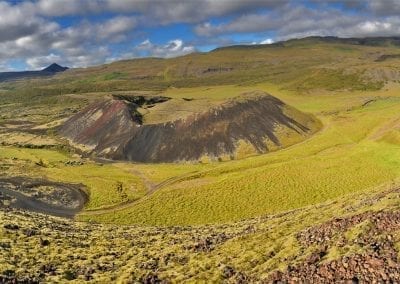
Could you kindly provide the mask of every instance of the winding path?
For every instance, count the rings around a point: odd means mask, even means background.
[[[2,195],[6,195],[16,200],[10,207],[41,213],[55,216],[69,218],[73,218],[83,207],[86,201],[86,196],[82,195],[84,194],[78,190],[73,188],[68,189],[76,191],[75,195],[78,199],[79,203],[79,207],[72,208],[56,206],[50,204],[28,196],[21,193],[17,191],[0,187],[0,199]]]
[[[99,209],[87,210],[84,211],[79,214],[81,216],[89,216],[100,215],[108,213],[111,213],[129,208],[133,206],[137,203],[149,197],[157,191],[179,181],[186,179],[192,176],[200,173],[199,171],[195,171],[191,172],[181,175],[169,178],[157,184],[155,184],[149,180],[140,172],[136,170],[131,170],[131,172],[137,176],[140,176],[143,180],[147,188],[147,194],[141,198],[123,203],[118,204],[104,208]]]

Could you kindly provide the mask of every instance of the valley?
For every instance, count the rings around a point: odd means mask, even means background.
[[[370,281],[384,278],[397,281],[399,237],[400,119],[400,84],[396,74],[399,61],[397,41],[390,39],[365,43],[319,38],[307,38],[268,46],[234,47],[169,59],[140,59],[84,69],[68,70],[52,77],[2,83],[0,95],[0,193],[18,201],[0,205],[0,256],[0,282],[17,280],[34,282],[81,281],[130,283],[134,282],[155,283],[159,281],[186,282],[210,281],[231,283],[289,281],[305,281],[312,274],[316,282],[326,279]],[[38,204],[47,203],[50,209],[69,208],[67,214],[54,210],[29,210],[23,202],[32,199]],[[38,191],[31,192],[33,180],[39,183]],[[54,196],[62,196],[65,203],[57,204]],[[117,71],[124,75],[107,76]],[[364,268],[365,262],[374,269]]]

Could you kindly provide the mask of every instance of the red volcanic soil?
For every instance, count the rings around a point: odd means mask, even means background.
[[[204,156],[216,158],[225,154],[233,157],[238,147],[238,141],[242,140],[252,145],[257,153],[264,153],[268,151],[266,140],[272,141],[276,145],[280,145],[279,136],[276,132],[277,126],[283,126],[293,132],[308,135],[314,133],[317,129],[309,129],[310,122],[316,121],[311,117],[307,117],[307,123],[297,120],[285,113],[285,104],[273,96],[257,91],[238,100],[233,100],[204,112],[189,116],[185,118],[165,123],[146,125],[141,125],[141,116],[136,110],[139,105],[131,101],[142,101],[140,100],[132,100],[128,101],[122,98],[114,99],[96,103],[83,110],[69,119],[60,130],[60,134],[75,143],[90,146],[97,155],[113,159],[143,162],[160,162],[195,161]],[[158,100],[162,103],[166,100]]]
[[[60,134],[70,139],[75,143],[85,145],[93,148],[95,152],[104,154],[109,151],[113,152],[122,146],[122,144],[130,139],[132,134],[137,127],[131,109],[128,104],[123,101],[115,100],[109,100],[95,103],[89,106],[71,118],[60,128]]]

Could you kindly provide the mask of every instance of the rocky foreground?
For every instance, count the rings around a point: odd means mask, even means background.
[[[309,281],[318,282],[333,282],[350,280],[356,283],[360,281],[365,283],[376,282],[400,282],[400,264],[398,250],[399,246],[397,233],[398,234],[400,227],[400,211],[390,212],[381,211],[379,212],[368,212],[345,218],[336,218],[319,226],[310,228],[298,234],[298,239],[304,247],[311,246],[318,246],[318,248],[301,263],[296,266],[289,266],[285,272],[275,271],[268,280],[275,282]],[[325,256],[327,256],[332,248],[343,249],[352,246],[356,246],[361,251],[351,254],[342,256],[337,259],[324,261]],[[342,234],[350,229],[361,225],[365,226],[365,230],[359,232],[350,239],[346,239],[346,237]]]
[[[74,222],[70,220],[12,209],[1,209],[0,214],[0,283],[76,282],[111,283],[162,283],[188,281],[208,281],[234,283],[258,282],[267,283],[358,283],[382,282],[395,283],[400,281],[400,263],[399,259],[400,237],[400,191],[396,189],[382,189],[377,192],[345,198],[328,203],[271,216],[262,217],[232,224],[195,227],[175,227],[163,228],[132,226],[118,226]]]

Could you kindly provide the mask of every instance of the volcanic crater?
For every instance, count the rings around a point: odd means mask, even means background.
[[[286,104],[275,97],[260,91],[254,91],[239,95],[207,109],[201,109],[186,116],[162,122],[148,123],[143,119],[144,115],[156,109],[156,105],[165,104],[164,109],[168,109],[168,103],[177,105],[177,99],[183,109],[186,103],[195,101],[161,96],[139,95],[114,95],[90,105],[67,120],[59,130],[60,135],[66,138],[76,147],[87,153],[95,154],[96,156],[115,160],[125,160],[139,162],[170,162],[224,160],[240,158],[251,155],[264,153],[300,142],[317,132],[321,127],[321,123],[313,116],[302,112]]]

